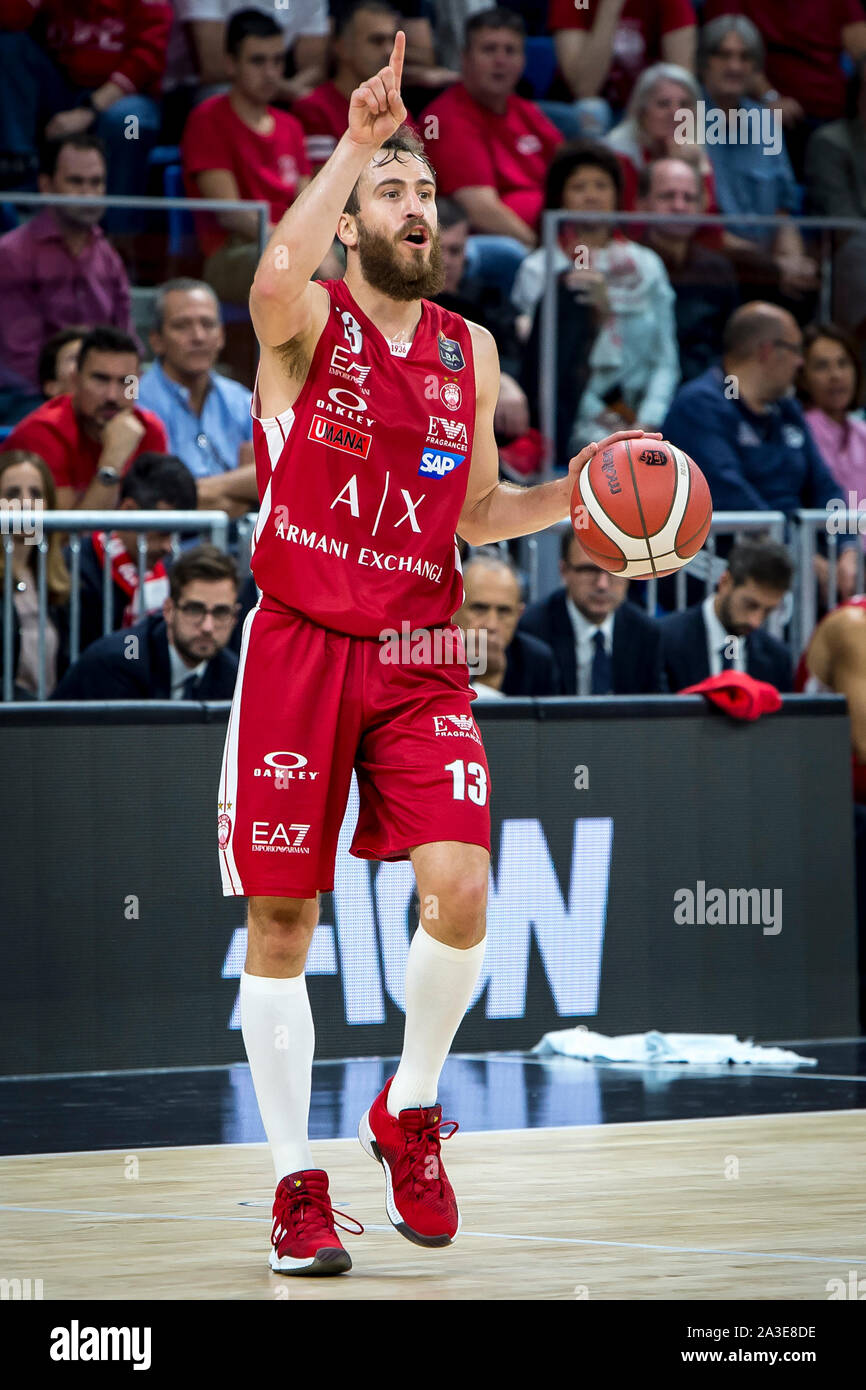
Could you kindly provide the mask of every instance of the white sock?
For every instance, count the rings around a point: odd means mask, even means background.
[[[408,954],[405,984],[406,1015],[403,1051],[397,1072],[389,1090],[387,1110],[396,1117],[401,1109],[434,1104],[437,1097],[439,1076],[459,1025],[463,1018],[479,976],[485,951],[485,940],[468,949],[457,949],[437,941],[419,925],[413,937]]]
[[[269,978],[251,975],[243,971],[241,976],[240,997],[242,1032],[259,1108],[273,1158],[277,1183],[287,1174],[314,1167],[307,1134],[314,1046],[314,1028],[304,975],[290,978]]]

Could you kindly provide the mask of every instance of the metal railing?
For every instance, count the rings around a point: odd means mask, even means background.
[[[814,564],[818,553],[817,539],[820,533],[827,537],[827,585],[824,606],[828,611],[836,606],[838,599],[837,563],[840,549],[840,537],[857,537],[855,593],[863,593],[866,570],[862,540],[866,532],[866,508],[859,510],[839,510],[832,513],[832,530],[830,525],[831,515],[827,509],[800,509],[793,515],[792,546],[796,559],[796,595],[792,639],[792,647],[796,653],[803,652],[815,626],[819,610],[820,585]]]
[[[717,536],[734,536],[739,533],[764,533],[773,540],[785,543],[787,524],[785,514],[778,511],[754,512],[732,512],[718,511],[713,513],[708,539],[700,552],[674,576],[675,608],[677,612],[687,606],[687,580],[689,576],[704,581],[705,595],[713,591],[726,562],[717,556]],[[547,537],[554,537],[558,558],[562,535],[572,531],[571,522],[566,519],[547,531],[526,538],[527,602],[533,602],[550,592],[561,583],[557,562],[552,570],[549,565],[551,547]],[[658,600],[658,580],[631,581],[645,593],[647,611],[654,614]],[[773,614],[767,624],[769,630],[780,637],[787,619],[783,609]]]
[[[13,593],[15,581],[12,564],[17,535],[25,537],[25,544],[34,546],[36,557],[36,583],[39,627],[38,636],[38,700],[46,699],[46,635],[48,616],[47,558],[49,545],[44,533],[64,533],[69,536],[70,606],[70,664],[79,656],[81,603],[81,538],[96,531],[133,531],[137,533],[138,584],[135,597],[140,613],[144,617],[145,577],[147,573],[147,532],[170,532],[174,557],[180,552],[179,533],[209,532],[214,544],[228,552],[229,518],[223,511],[47,511],[30,507],[11,507],[6,503],[0,510],[0,541],[4,555],[2,607],[3,629],[3,702],[13,699]],[[102,611],[103,635],[113,629],[113,573],[110,559],[107,555],[103,564]]]
[[[136,209],[149,212],[183,212],[194,214],[203,212],[220,213],[246,211],[258,213],[258,238],[259,252],[263,251],[268,239],[270,204],[259,200],[225,200],[200,198],[150,197],[139,195],[106,195],[97,197],[19,192],[8,190],[0,194],[0,203],[15,207],[32,207],[37,211],[50,206],[98,207],[104,209]]]

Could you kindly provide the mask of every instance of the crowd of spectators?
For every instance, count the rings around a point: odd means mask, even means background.
[[[866,424],[860,411],[866,327],[866,150],[866,11],[863,0],[702,0],[549,1],[391,0],[173,0],[0,0],[0,190],[0,503],[28,500],[69,510],[222,510],[232,522],[258,507],[250,413],[254,369],[236,343],[250,332],[245,306],[260,247],[260,214],[239,208],[195,212],[195,199],[266,203],[268,232],[328,159],[346,126],[350,92],[387,62],[398,26],[408,34],[404,89],[411,124],[433,162],[446,282],[438,302],[490,328],[504,368],[494,423],[504,475],[530,482],[548,460],[559,470],[585,442],[627,425],[660,430],[702,466],[718,509],[791,512],[866,492]],[[792,586],[785,559],[769,541],[735,546],[715,592],[674,617],[644,612],[627,583],[598,569],[571,535],[562,542],[561,588],[524,609],[524,578],[503,550],[470,555],[460,624],[485,635],[489,665],[474,678],[479,695],[649,693],[678,688],[718,669],[719,634],[747,638],[730,661],[790,689],[790,672],[761,626]],[[256,590],[248,583],[223,603],[228,574],[179,570],[193,597],[171,589],[175,572],[200,550],[193,535],[176,560],[166,533],[94,530],[76,551],[81,659],[69,669],[70,542],[54,532],[49,540],[46,687],[65,696],[110,685],[112,631],[135,631],[149,652],[149,689],[184,699],[205,635],[229,656]],[[35,547],[13,546],[15,687],[24,696],[38,690]],[[551,273],[557,346],[556,417],[545,441],[539,395],[544,290]],[[149,197],[183,189],[194,218],[193,251],[173,249]],[[121,193],[144,199],[141,209],[72,202],[16,203],[16,192],[98,200]],[[835,580],[842,599],[855,589],[858,540],[841,538]],[[824,240],[797,227],[800,212],[850,221]],[[542,238],[542,214],[558,211],[550,269]],[[345,266],[337,240],[317,274],[338,278]],[[818,584],[828,593],[829,559],[817,555]],[[106,569],[111,569],[109,614],[103,614]]]

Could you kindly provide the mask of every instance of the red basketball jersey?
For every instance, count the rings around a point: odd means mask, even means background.
[[[404,356],[392,353],[389,342],[357,305],[343,281],[324,282],[332,309],[316,348],[303,389],[293,407],[274,418],[258,418],[258,392],[253,399],[254,445],[261,507],[252,545],[252,573],[266,598],[301,613],[322,626],[360,637],[376,637],[407,622],[414,628],[448,623],[462,602],[463,589],[455,532],[465,496],[473,443],[476,392],[471,337],[465,320],[424,299],[414,338]]]

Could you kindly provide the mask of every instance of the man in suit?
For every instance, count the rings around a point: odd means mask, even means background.
[[[225,650],[237,615],[238,575],[233,561],[216,547],[205,545],[188,550],[174,565],[169,578],[170,590],[160,614],[151,614],[133,626],[108,635],[93,643],[65,675],[51,697],[56,700],[139,700],[156,699],[231,700],[238,664],[235,653]]]
[[[738,542],[731,550],[726,571],[721,575],[716,592],[702,602],[661,620],[662,649],[669,690],[680,691],[726,669],[744,671],[756,679],[768,682],[784,693],[794,689],[791,656],[782,642],[761,629],[765,620],[784,599],[792,580],[792,564],[785,546],[769,540],[751,539]]]
[[[563,534],[560,568],[565,586],[527,608],[520,622],[520,630],[544,641],[552,648],[562,679],[563,693],[575,695],[652,694],[663,690],[660,631],[655,621],[626,601],[628,582],[594,564],[571,529]]]
[[[506,696],[546,696],[560,693],[560,679],[552,651],[545,643],[532,636],[516,630],[523,607],[519,574],[511,561],[493,547],[478,547],[464,567],[464,603],[454,619],[464,632],[473,688],[481,699],[495,699]]]

